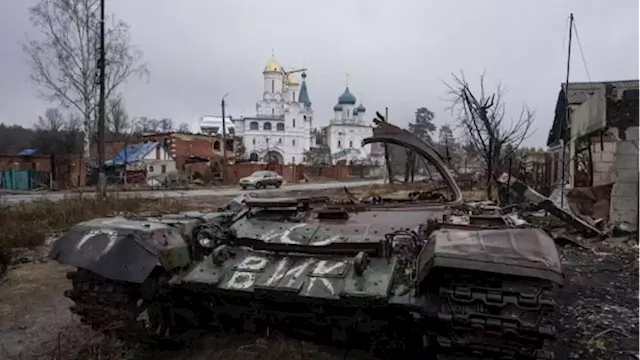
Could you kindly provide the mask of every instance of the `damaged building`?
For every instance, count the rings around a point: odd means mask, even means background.
[[[547,144],[553,157],[552,170],[552,182],[559,184],[563,182],[571,188],[610,187],[608,213],[606,217],[613,224],[627,223],[637,228],[638,222],[638,130],[638,98],[639,80],[627,80],[625,81],[591,82],[569,83],[567,97],[565,93],[566,85],[562,85],[556,105],[554,122],[550,131]],[[565,152],[564,168],[562,162],[562,148]],[[569,116],[567,120],[567,98],[569,103]]]

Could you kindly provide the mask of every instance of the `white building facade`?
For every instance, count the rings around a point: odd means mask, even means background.
[[[343,162],[349,165],[351,162],[362,163],[373,163],[376,161],[371,156],[371,145],[362,146],[362,140],[373,135],[373,129],[365,118],[366,108],[361,104],[356,106],[357,99],[350,91],[348,85],[342,95],[338,98],[338,102],[334,107],[334,118],[330,120],[330,124],[325,129],[327,145],[331,152],[332,162],[335,164]]]
[[[280,164],[301,164],[304,160],[304,154],[311,146],[311,134],[313,114],[306,84],[306,72],[301,73],[302,82],[300,82],[296,74],[285,72],[276,60],[271,59],[265,67],[263,73],[264,88],[262,98],[256,105],[256,116],[237,119],[232,120],[236,136],[242,136],[245,149],[245,156],[252,161],[274,162]]]

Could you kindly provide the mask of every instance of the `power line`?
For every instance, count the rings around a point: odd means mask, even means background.
[[[574,20],[573,24],[573,28],[575,32],[577,42],[579,50],[581,55],[582,61],[584,65],[588,80],[591,81],[590,75],[586,61],[581,44],[579,36],[576,25],[575,20]]]

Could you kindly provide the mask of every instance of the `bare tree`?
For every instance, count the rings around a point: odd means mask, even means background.
[[[82,114],[85,137],[84,142],[85,157],[89,155],[89,143],[97,128],[95,115],[98,102],[98,87],[97,76],[99,68],[99,12],[100,0],[40,0],[37,4],[30,8],[30,20],[35,27],[40,30],[41,36],[38,40],[27,38],[22,47],[28,58],[28,62],[31,68],[31,80],[41,87],[40,95],[47,100],[57,102],[64,107],[70,107]],[[133,75],[148,75],[146,65],[141,63],[142,52],[130,45],[129,27],[125,22],[117,20],[112,14],[105,25],[106,79],[106,97],[110,98],[116,88]]]
[[[158,126],[160,131],[164,132],[168,132],[172,131],[174,127],[173,120],[169,118],[162,118],[162,119],[158,121]]]
[[[531,129],[534,118],[534,112],[529,109],[526,104],[522,106],[519,117],[510,121],[505,119],[506,105],[503,100],[504,90],[502,86],[498,85],[496,91],[492,93],[486,93],[484,83],[484,73],[480,78],[480,84],[479,93],[474,94],[463,74],[459,76],[453,75],[453,84],[446,84],[452,97],[450,110],[456,119],[458,125],[466,135],[472,148],[479,154],[485,165],[487,180],[487,198],[492,199],[492,185],[498,172],[503,169],[505,160],[512,156],[525,139],[532,134]]]
[[[159,128],[159,122],[154,119],[146,117],[139,117],[135,122],[135,131],[139,133],[149,133],[156,132]]]
[[[121,96],[109,98],[107,109],[107,119],[108,129],[112,134],[116,140],[119,140],[129,127],[129,118],[124,105],[124,102]]]
[[[63,114],[59,109],[55,108],[49,108],[45,110],[44,118],[43,116],[39,116],[35,127],[37,131],[41,131],[58,132],[62,130],[65,124],[65,120]]]
[[[179,125],[178,132],[183,133],[188,133],[190,132],[190,128],[188,124],[186,123],[182,123]]]

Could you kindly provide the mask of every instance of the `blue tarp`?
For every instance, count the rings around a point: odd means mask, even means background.
[[[20,170],[13,169],[7,170],[0,171],[0,184],[2,188],[10,190],[31,190],[35,188],[37,183],[37,172],[34,170]]]
[[[134,163],[144,159],[148,154],[155,150],[159,143],[157,142],[148,142],[146,143],[139,143],[131,145],[119,151],[114,155],[113,159],[105,161],[106,166],[121,165]]]
[[[21,151],[20,150],[19,155],[24,156],[32,156],[36,154],[37,153],[37,149],[25,149]]]

